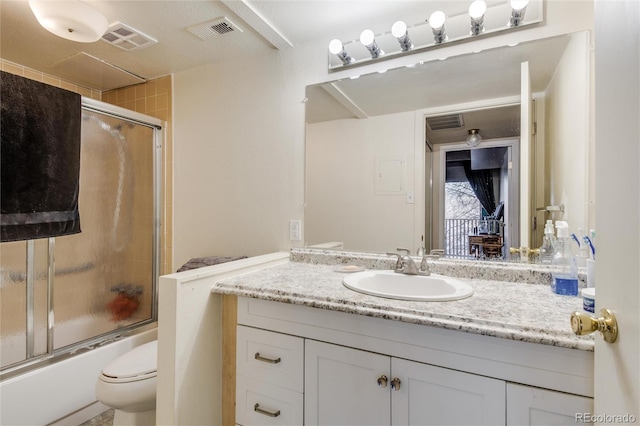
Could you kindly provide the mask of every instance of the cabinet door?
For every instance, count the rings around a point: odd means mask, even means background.
[[[378,378],[384,376],[389,377],[390,357],[377,354],[310,340],[305,340],[305,425],[365,425],[369,426],[390,424],[390,397],[388,385],[378,386]]]
[[[391,391],[392,397],[392,425],[505,425],[505,381],[400,359],[392,358],[391,365],[392,378],[400,380],[400,386]]]
[[[537,388],[528,386],[509,383],[507,387],[507,425],[537,425],[541,426],[552,425],[592,424],[590,418],[593,408],[593,399],[586,397]]]

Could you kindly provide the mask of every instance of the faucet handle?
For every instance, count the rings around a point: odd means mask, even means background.
[[[441,257],[438,255],[428,254],[422,256],[422,260],[420,264],[418,273],[421,275],[428,276],[432,273],[431,272],[428,264],[427,259],[438,259]]]
[[[403,248],[398,248],[395,250],[402,252],[404,252],[405,255],[410,255],[410,253],[411,253],[409,249]]]
[[[395,270],[397,271],[402,269],[403,267],[403,262],[402,255],[398,253],[390,252],[385,253],[389,256],[396,256],[397,260],[396,261]]]

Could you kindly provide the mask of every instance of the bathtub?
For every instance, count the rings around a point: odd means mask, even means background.
[[[79,354],[65,360],[38,368],[0,382],[0,425],[47,425],[51,424],[78,425],[109,408],[96,401],[94,390],[95,382],[101,370],[109,361],[135,347],[157,338],[157,328],[151,329],[132,335]],[[63,340],[73,341],[73,336],[90,325],[93,327],[106,327],[104,331],[108,331],[113,325],[87,318],[78,319],[57,325],[54,338],[62,345],[67,343]],[[12,347],[24,353],[24,345],[13,344],[3,339],[3,354],[9,355],[7,351]],[[18,341],[25,342],[23,337]]]

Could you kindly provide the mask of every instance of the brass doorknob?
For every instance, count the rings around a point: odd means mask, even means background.
[[[585,335],[597,331],[601,332],[605,341],[609,343],[612,343],[616,341],[618,333],[618,328],[616,318],[612,311],[608,309],[601,309],[600,314],[603,315],[599,318],[595,318],[580,312],[574,312],[571,316],[571,327],[576,335]]]

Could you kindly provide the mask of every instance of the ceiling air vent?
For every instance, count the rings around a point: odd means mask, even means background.
[[[201,40],[206,40],[212,37],[237,32],[241,32],[243,31],[226,17],[222,17],[211,21],[189,27],[186,29]]]
[[[427,117],[427,124],[432,131],[440,130],[460,128],[464,126],[464,122],[462,114],[454,114],[450,115],[441,116],[433,117]]]
[[[148,47],[157,43],[157,41],[151,37],[120,22],[116,22],[110,26],[106,33],[102,36],[102,40],[124,50],[128,51]]]

